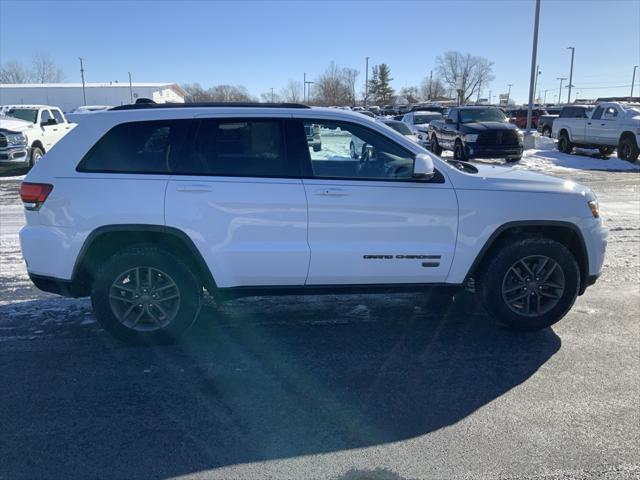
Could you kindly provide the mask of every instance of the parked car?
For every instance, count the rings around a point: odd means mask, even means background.
[[[602,270],[607,233],[599,217],[597,199],[589,188],[537,173],[439,159],[386,125],[350,111],[273,104],[232,106],[143,104],[118,107],[81,123],[29,172],[19,191],[25,209],[26,225],[20,232],[20,242],[30,278],[41,290],[74,297],[90,296],[95,316],[108,332],[128,342],[149,344],[175,341],[193,324],[202,304],[204,291],[219,299],[250,295],[415,291],[445,287],[440,296],[455,287],[475,291],[493,319],[516,330],[539,330],[559,321]],[[350,160],[345,144],[351,137],[336,134],[331,159],[308,148],[305,124],[347,132],[370,144],[363,159]],[[462,123],[470,117],[464,109],[456,109]],[[473,112],[473,118],[492,116]]]
[[[640,104],[630,104],[619,102],[604,102],[599,104],[591,111],[584,107],[569,106],[564,107],[560,115],[553,123],[553,136],[558,139],[558,150],[564,153],[571,153],[575,147],[592,148],[598,148],[602,155],[610,155],[616,147],[620,158],[634,163],[638,159],[640,140]]]
[[[357,112],[364,115],[375,119],[376,117],[376,115],[371,112],[367,110],[358,110]]]
[[[505,158],[507,162],[515,162],[521,159],[523,151],[523,136],[519,129],[511,123],[500,109],[493,107],[476,106],[472,107],[455,107],[451,109],[445,120],[434,120],[429,123],[429,130],[430,148],[436,155],[440,155],[443,149],[453,151],[455,159],[464,160],[475,158]]]
[[[4,173],[20,169],[26,168],[30,166],[30,159],[27,138],[21,131],[29,128],[28,122],[15,119],[9,119],[0,115],[0,154],[0,173]]]
[[[66,118],[68,122],[77,123],[87,118],[86,115],[103,111],[113,108],[112,106],[102,105],[89,105],[85,106],[81,106],[75,109],[71,112],[66,114]]]
[[[27,145],[30,150],[26,166],[31,167],[37,163],[44,154],[48,151],[76,125],[68,122],[60,108],[43,105],[10,105],[2,107],[4,115],[0,117],[0,129],[20,132],[26,137]]]
[[[384,115],[395,115],[398,113],[393,105],[384,105],[381,109],[381,114]]]
[[[544,136],[551,138],[552,136],[552,128],[554,120],[559,116],[555,114],[549,114],[540,116],[538,122],[537,131]]]
[[[441,105],[419,104],[415,104],[411,109],[412,112],[421,111],[436,112],[441,114],[444,116],[448,115],[449,107],[439,106]]]
[[[520,109],[514,109],[509,111],[509,121],[514,124],[521,129],[525,129],[527,125],[527,121],[528,109],[524,108]],[[538,129],[539,120],[542,115],[547,115],[548,113],[543,109],[534,108],[532,111],[532,123],[531,127],[534,129]]]
[[[431,121],[436,120],[443,120],[443,115],[436,111],[426,111],[418,110],[406,113],[402,118],[402,122],[406,124],[411,130],[425,146],[429,144],[429,133],[428,126]]]
[[[383,124],[386,125],[411,140],[426,148],[425,142],[411,131],[405,123],[391,119],[379,119],[378,121]],[[351,159],[358,159],[362,158],[366,151],[367,143],[356,135],[351,135],[351,139],[349,147],[350,155]]]
[[[305,132],[308,146],[313,149],[314,152],[318,152],[322,150],[322,145],[320,129],[318,125],[306,124],[305,127]]]
[[[372,112],[375,116],[380,116],[381,114],[381,110],[379,106],[372,105],[374,106],[368,106],[368,111]]]

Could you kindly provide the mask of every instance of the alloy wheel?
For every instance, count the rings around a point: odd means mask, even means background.
[[[119,275],[110,287],[109,299],[112,312],[123,325],[133,330],[148,332],[166,327],[176,316],[180,307],[181,298],[179,290],[174,280],[166,273],[158,269],[146,266],[140,266],[128,270]]]
[[[550,311],[558,304],[565,290],[565,277],[563,269],[556,261],[549,257],[541,255],[526,256],[518,260],[507,270],[502,283],[502,298],[510,310],[517,314],[528,317],[537,317]]]

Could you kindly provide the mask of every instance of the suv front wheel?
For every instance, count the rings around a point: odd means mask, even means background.
[[[96,275],[91,294],[93,309],[98,320],[105,329],[118,338],[128,343],[139,344],[164,344],[173,342],[185,332],[194,322],[200,310],[202,287],[190,268],[172,253],[153,246],[130,247],[113,255],[106,261]]]
[[[580,282],[580,274],[578,265],[572,253],[562,244],[551,239],[540,237],[521,238],[502,245],[498,252],[485,267],[479,278],[481,297],[486,310],[502,325],[515,330],[539,330],[551,326],[562,318],[570,309],[577,298]]]

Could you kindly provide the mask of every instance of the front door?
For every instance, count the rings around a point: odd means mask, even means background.
[[[309,221],[308,238],[311,254],[307,285],[413,283],[445,282],[452,261],[456,238],[458,208],[454,190],[446,178],[440,173],[429,183],[412,179],[413,154],[379,132],[350,123],[313,119],[305,122],[319,125],[322,139],[322,150],[318,152],[309,149],[304,184],[308,203]],[[349,157],[349,146],[352,136],[358,137],[365,144],[364,155],[356,162]]]
[[[285,146],[285,121],[278,118],[227,118],[195,120],[194,130],[184,149],[171,160],[170,170],[174,173],[167,187],[165,206],[166,225],[186,232],[194,242],[210,269],[218,287],[274,285],[303,285],[306,278],[309,261],[309,249],[307,241],[307,203],[301,178],[299,160],[287,154]]]

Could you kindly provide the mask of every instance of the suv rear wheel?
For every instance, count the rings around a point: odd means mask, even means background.
[[[573,255],[563,244],[547,238],[535,237],[519,239],[502,245],[498,252],[486,266],[479,277],[481,298],[486,310],[502,325],[515,330],[539,330],[550,326],[557,322],[569,311],[576,299],[579,291],[580,277],[579,267]]]
[[[172,343],[190,327],[199,313],[202,287],[196,277],[188,266],[168,251],[152,246],[130,247],[112,256],[103,264],[94,281],[91,294],[92,303],[96,317],[102,326],[113,335],[127,343],[142,344],[161,344]]]
[[[439,145],[436,135],[432,135],[430,142],[430,148],[433,153],[439,157],[442,153],[442,149]]]
[[[463,161],[467,160],[467,158],[464,147],[461,141],[460,140],[456,140],[454,147],[454,159]]]

